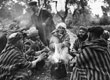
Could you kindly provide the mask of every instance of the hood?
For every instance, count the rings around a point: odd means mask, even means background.
[[[106,41],[103,39],[95,39],[97,40],[93,40],[89,42],[85,42],[82,48],[87,47],[88,47],[99,50],[105,50],[107,47],[107,41]]]

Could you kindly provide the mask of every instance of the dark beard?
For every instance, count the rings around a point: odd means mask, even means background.
[[[80,35],[77,35],[78,37],[81,41],[85,41],[88,37],[88,35],[87,34],[83,35],[81,38]]]

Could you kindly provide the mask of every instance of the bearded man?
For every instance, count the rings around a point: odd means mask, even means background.
[[[73,74],[72,72],[71,76],[70,80],[110,80],[110,54],[107,47],[107,43],[103,38],[102,40],[101,36],[103,33],[104,29],[101,27],[100,27],[96,26],[98,27],[93,27],[88,29],[88,41],[85,42],[82,47],[79,56],[77,56],[75,68],[74,66],[73,70]]]

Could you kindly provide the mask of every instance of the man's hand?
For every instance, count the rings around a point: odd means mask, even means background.
[[[49,47],[46,46],[42,51],[43,52],[49,52],[50,51]]]
[[[37,65],[35,64],[46,58],[47,56],[46,55],[48,54],[45,53],[43,53],[36,57],[37,59],[33,61],[32,62],[32,68],[33,68]]]
[[[37,59],[40,61],[46,58],[46,53],[42,53],[44,54],[39,55]]]

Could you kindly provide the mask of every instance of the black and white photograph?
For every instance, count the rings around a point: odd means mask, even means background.
[[[0,80],[110,80],[110,0],[0,0]]]

